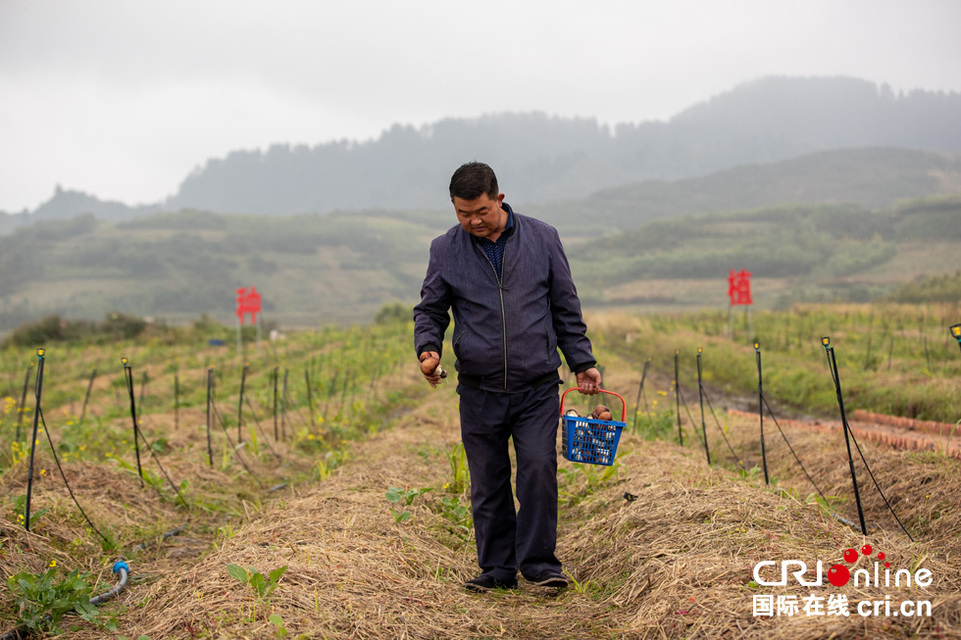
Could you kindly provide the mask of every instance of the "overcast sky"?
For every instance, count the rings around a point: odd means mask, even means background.
[[[421,125],[446,117],[469,117],[508,111],[539,111],[554,115],[589,117],[608,124],[668,119],[686,107],[765,75],[858,77],[899,90],[961,91],[961,3],[957,0],[615,0],[483,1],[423,0],[0,0],[0,211],[31,210],[51,196],[56,185],[131,204],[156,202],[176,192],[183,177],[210,158],[281,142],[312,145],[339,139],[371,140],[394,123]]]

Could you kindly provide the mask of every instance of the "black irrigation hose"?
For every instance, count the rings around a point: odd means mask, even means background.
[[[726,437],[726,435],[717,418],[715,413],[709,396],[706,389],[702,389],[704,397],[707,400],[710,411],[720,432],[722,437],[728,448],[734,457],[737,463],[742,469],[746,471],[746,469],[743,463],[737,455],[732,446]]]
[[[158,458],[151,445],[147,440],[140,429],[138,429],[137,434],[143,441],[146,447],[162,473],[176,493],[181,502],[185,508],[189,508],[178,487],[175,485]]]
[[[265,485],[246,463],[240,453],[238,447],[242,446],[243,444],[234,445],[225,426],[223,418],[216,406],[216,403],[212,401],[212,407],[216,418],[223,431],[228,443],[231,447],[232,451],[236,458],[244,468],[257,482],[262,489]]]
[[[282,461],[283,459],[279,454],[274,451],[269,442],[269,438],[260,426],[260,419],[249,400],[249,396],[244,398],[247,405],[254,418],[254,426],[257,432],[260,434],[267,449],[278,461]]]
[[[162,541],[169,539],[171,537],[178,535],[186,530],[186,525],[181,525],[174,529],[161,535],[159,540]],[[132,549],[135,551],[142,551],[158,543],[157,538],[152,540],[146,541],[139,544]]]
[[[125,377],[130,395],[131,407],[131,411],[134,423],[134,432],[135,446],[137,453],[138,472],[139,472],[142,486],[144,484],[140,459],[139,441],[142,440],[148,451],[162,473],[179,498],[185,508],[189,508],[179,489],[174,483],[158,458],[151,444],[146,438],[139,427],[134,401],[133,376],[132,369],[124,357],[123,361]],[[159,486],[157,488],[158,493],[160,493]],[[143,403],[141,397],[141,409]],[[143,384],[140,390],[143,390]]]
[[[71,498],[87,523],[100,538],[109,546],[112,543],[100,532],[87,515],[77,500],[67,480],[56,452],[56,449],[52,442],[52,439],[43,417],[42,409],[38,407],[38,411],[39,417],[43,425],[45,435],[50,446],[56,465]]]
[[[648,358],[644,365],[640,382],[635,402],[635,409],[633,419],[632,432],[636,434],[637,432],[637,420],[638,412],[637,408],[640,402],[644,387],[645,382],[652,359],[653,358]],[[647,413],[646,400],[645,401],[645,413]]]
[[[867,462],[852,430],[849,429],[851,437],[862,461],[884,502],[902,529],[913,543],[914,539],[902,523],[882,491],[870,467]]]
[[[680,389],[680,385],[676,385],[676,392],[678,399],[683,406],[688,416],[692,426],[696,424]],[[680,413],[678,409],[679,423],[679,429],[680,427]]]
[[[807,478],[812,484],[824,503],[827,505],[827,501],[823,493],[808,472],[796,453],[785,434],[781,428],[773,411],[769,405],[765,397],[762,395],[763,404],[767,407],[768,411],[773,419],[777,428],[792,454]]]
[[[121,593],[127,585],[129,577],[129,566],[125,561],[121,560],[115,563],[113,567],[113,573],[119,576],[119,582],[112,588],[106,592],[99,595],[95,596],[89,600],[90,604],[96,606],[112,599]],[[0,640],[24,640],[30,636],[32,630],[23,623],[20,626],[0,636]],[[47,619],[51,618],[48,613]]]
[[[114,574],[120,577],[119,583],[106,592],[90,599],[90,604],[97,605],[112,599],[121,593],[127,584],[129,576],[129,565],[122,560],[115,563],[113,569]]]
[[[312,430],[309,424],[304,418],[299,410],[301,409],[296,400],[290,398],[289,394],[284,396],[283,401],[285,411],[283,415],[287,415],[287,409],[292,410],[292,415],[296,417],[298,424],[308,431]]]

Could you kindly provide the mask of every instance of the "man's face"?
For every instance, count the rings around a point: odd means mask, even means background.
[[[499,194],[495,199],[486,194],[475,199],[469,201],[455,196],[453,202],[459,222],[464,229],[476,237],[489,239],[495,242],[506,225],[507,219],[507,212],[501,206],[505,194]]]

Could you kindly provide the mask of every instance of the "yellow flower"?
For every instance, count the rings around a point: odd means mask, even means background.
[[[56,560],[52,560],[49,565],[51,568],[56,566],[57,564]]]

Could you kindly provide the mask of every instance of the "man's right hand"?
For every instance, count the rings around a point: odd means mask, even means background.
[[[420,361],[420,371],[430,385],[435,388],[446,375],[446,371],[444,371],[440,364],[440,354],[434,351],[422,352],[419,357]],[[432,366],[435,361],[436,365]]]

